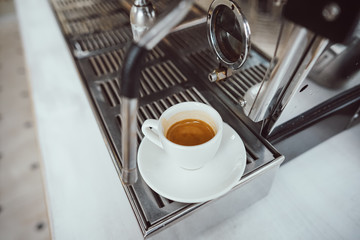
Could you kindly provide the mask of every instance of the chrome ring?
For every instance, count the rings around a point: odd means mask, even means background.
[[[250,36],[251,34],[248,22],[237,3],[230,0],[214,0],[210,6],[208,13],[207,26],[208,40],[210,45],[213,49],[219,60],[225,65],[235,70],[241,67],[245,63],[250,51]]]

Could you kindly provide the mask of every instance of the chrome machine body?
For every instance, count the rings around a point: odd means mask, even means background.
[[[359,53],[359,42],[355,30],[346,39],[341,39],[335,43],[331,35],[323,34],[308,24],[285,16],[294,0],[288,2],[264,0],[228,0],[198,1],[193,6],[193,1],[149,0],[50,0],[81,76],[106,144],[144,237],[159,235],[170,238],[174,231],[189,231],[195,235],[229,217],[267,195],[277,171],[285,156],[289,159],[301,151],[313,146],[338,131],[356,123],[359,110],[360,93]],[[209,104],[219,111],[224,120],[235,129],[244,141],[247,154],[247,163],[244,175],[230,192],[221,198],[208,202],[192,204],[178,203],[165,198],[152,191],[137,172],[136,161],[137,147],[143,136],[140,127],[147,118],[158,118],[165,109],[177,103],[185,101],[197,101]],[[352,16],[337,0],[319,7],[320,22],[331,23],[342,20],[343,13]],[[309,140],[308,131],[318,134],[319,124],[331,122],[340,125],[328,134],[321,133]],[[297,152],[287,152],[295,143]],[[130,78],[134,85],[124,85]],[[344,70],[344,61],[348,67]],[[303,144],[302,138],[308,139]]]
[[[235,85],[236,77],[232,77],[241,67],[248,56],[250,42],[253,49],[269,57],[269,65],[261,82],[250,87],[238,101],[243,109],[243,113],[254,122],[259,123],[259,130],[264,137],[268,139],[290,159],[327,138],[333,134],[352,125],[358,116],[359,106],[357,95],[360,82],[360,36],[359,3],[354,4],[343,1],[320,1],[314,4],[308,1],[250,1],[214,0],[209,7],[208,16],[208,36],[210,45],[217,57],[220,67],[209,74],[210,81],[226,80],[229,85]],[[317,121],[323,121],[328,114],[338,114],[338,118],[343,121],[334,127],[335,119],[329,128],[337,129],[321,133],[309,138],[315,139],[308,144],[304,143],[307,135],[304,130]],[[301,145],[297,151],[286,152],[287,149],[295,149],[283,140],[294,138],[295,132],[301,132],[297,144]],[[345,99],[345,104],[337,106],[335,96]],[[335,113],[337,108],[342,108],[348,104],[353,106],[342,112]],[[251,41],[249,41],[250,32],[243,29],[251,29]],[[347,115],[346,121],[342,115]]]

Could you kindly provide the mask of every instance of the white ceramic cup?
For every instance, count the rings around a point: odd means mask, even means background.
[[[164,111],[158,120],[153,119],[149,119],[144,122],[142,126],[142,131],[149,140],[164,150],[168,155],[170,160],[175,161],[177,165],[185,169],[193,170],[198,169],[205,165],[205,163],[214,157],[221,143],[223,131],[223,122],[221,116],[215,109],[208,105],[196,102],[183,102],[173,106]],[[169,128],[175,123],[187,119],[196,119],[204,121],[212,127],[215,132],[215,136],[208,141],[202,144],[191,146],[180,145],[172,142],[166,138],[166,134]]]

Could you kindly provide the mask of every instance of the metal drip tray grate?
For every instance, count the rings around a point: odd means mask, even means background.
[[[117,73],[121,67],[126,52],[126,48],[124,49],[119,49],[105,53],[100,53],[96,55],[92,55],[89,59],[91,66],[92,70],[96,77],[100,77],[106,75]],[[146,60],[147,62],[156,60],[164,56],[164,53],[157,47],[156,47],[147,55]]]
[[[76,45],[78,50],[85,52],[89,52],[112,47],[116,46],[120,44],[124,44],[132,39],[131,27],[122,27],[124,28],[110,31],[106,31],[99,33],[97,33],[83,37],[79,39],[75,42]]]
[[[137,118],[138,124],[138,142],[142,140],[143,136],[139,128],[145,120],[151,118],[157,119],[165,109],[177,103],[188,101],[197,101],[211,105],[218,110],[224,120],[235,129],[244,141],[247,153],[247,164],[244,176],[245,178],[253,175],[280,156],[268,143],[253,131],[242,114],[242,109],[238,101],[242,98],[246,90],[260,82],[265,73],[268,62],[260,55],[253,51],[243,70],[224,82],[212,84],[207,79],[207,74],[217,65],[207,43],[205,24],[201,24],[172,33],[167,37],[147,55],[145,66],[141,73],[140,105]],[[98,121],[117,170],[120,174],[122,166],[121,151],[121,120],[120,111],[121,101],[119,93],[119,75],[128,45],[132,38],[129,23],[129,2],[125,1],[79,0],[51,0],[52,6],[74,58],[94,109]],[[145,237],[151,234],[207,204],[185,204],[171,201],[153,192],[140,178],[134,186],[123,186]],[[196,6],[189,14],[186,19],[190,21],[203,18],[205,14]],[[160,11],[167,6],[168,1],[155,1],[154,5]]]

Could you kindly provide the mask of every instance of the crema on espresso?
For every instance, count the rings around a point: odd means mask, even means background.
[[[166,134],[166,138],[172,142],[181,145],[188,146],[192,146],[202,144],[208,141],[214,137],[216,133],[212,127],[204,121],[196,119],[186,119],[175,123],[169,128]]]

